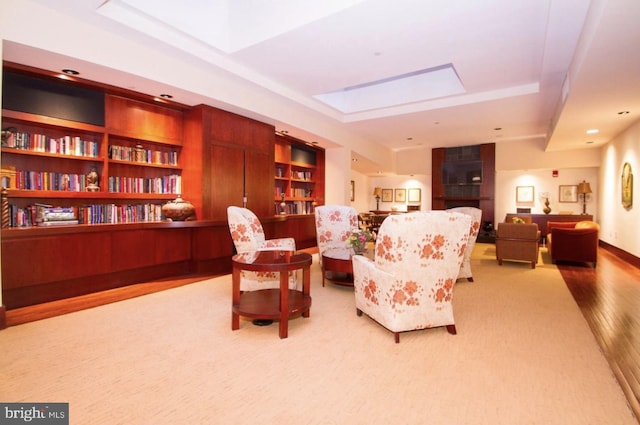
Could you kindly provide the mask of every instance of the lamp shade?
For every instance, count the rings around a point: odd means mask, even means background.
[[[374,189],[373,196],[380,197],[381,197],[382,193],[382,188],[380,187],[375,187]]]
[[[588,182],[584,181],[578,184],[577,193],[580,194],[585,194],[592,193],[592,191]]]

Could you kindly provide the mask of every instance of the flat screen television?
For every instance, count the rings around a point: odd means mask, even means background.
[[[481,184],[483,180],[483,162],[480,160],[471,160],[467,161],[444,162],[442,166],[442,181],[444,185],[462,185]]]

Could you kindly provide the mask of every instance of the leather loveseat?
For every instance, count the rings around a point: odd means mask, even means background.
[[[582,262],[592,262],[595,269],[597,258],[599,225],[592,221],[566,222],[555,222],[549,221],[547,224],[547,241],[548,251],[554,264],[557,261]]]

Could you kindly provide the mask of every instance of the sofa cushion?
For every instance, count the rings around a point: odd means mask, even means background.
[[[590,221],[580,221],[575,224],[575,228],[578,229],[598,229],[599,231],[599,226],[596,222]]]

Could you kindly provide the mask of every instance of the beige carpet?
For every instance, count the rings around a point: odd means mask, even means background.
[[[230,276],[223,277],[76,313],[9,328],[0,332],[0,402],[70,402],[70,424],[319,424],[447,424],[637,425],[622,393],[579,310],[554,266],[542,263],[533,271],[526,263],[508,263],[497,267],[493,245],[478,244],[473,254],[474,283],[458,282],[454,294],[457,336],[440,329],[403,333],[400,344],[395,344],[392,334],[365,316],[356,316],[352,289],[331,285],[321,287],[317,261],[314,257],[311,318],[291,320],[288,339],[279,340],[277,326],[257,327],[244,319],[238,331],[230,330]]]

